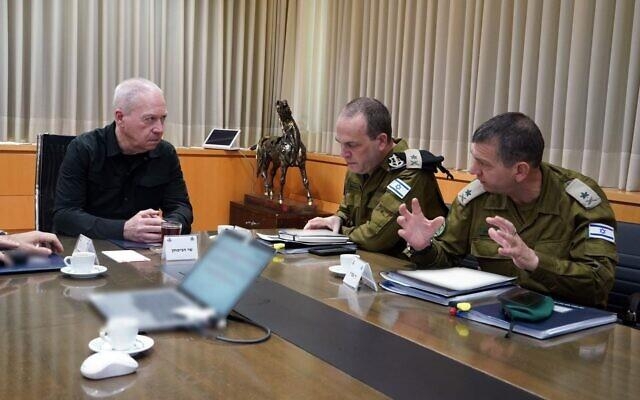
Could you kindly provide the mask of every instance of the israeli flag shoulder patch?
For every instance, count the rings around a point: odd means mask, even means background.
[[[397,196],[398,198],[403,199],[411,189],[411,187],[406,183],[400,179],[396,178],[387,186],[387,190],[391,192]]]
[[[610,242],[615,244],[615,233],[613,227],[602,223],[590,223],[589,226],[588,238],[598,239],[602,239]]]

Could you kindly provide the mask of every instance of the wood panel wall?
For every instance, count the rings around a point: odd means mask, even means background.
[[[337,208],[342,197],[343,185],[343,179],[346,173],[346,165],[341,157],[318,154],[308,154],[307,170],[311,185],[311,191],[314,199],[320,199],[319,204],[325,212],[334,212]],[[640,223],[640,192],[627,192],[611,189],[604,189],[614,211],[618,221]],[[447,180],[442,173],[436,175],[440,189],[446,202],[451,203],[455,198],[458,192],[474,179],[474,175],[461,171],[451,171],[455,180]],[[298,200],[304,200],[305,196],[298,169],[292,169],[288,175],[286,192],[288,197]]]
[[[249,151],[245,153],[217,150],[181,148],[178,150],[185,179],[194,211],[194,219],[193,230],[215,230],[218,224],[227,224],[229,217],[229,201],[242,201],[244,193],[253,193],[261,188],[255,176],[255,154]],[[0,229],[11,231],[31,230],[35,228],[35,207],[34,198],[35,176],[35,145],[0,145]]]
[[[0,228],[8,231],[32,229],[35,225],[35,206],[34,199],[35,177],[35,145],[0,145]]]
[[[250,151],[228,151],[193,148],[179,148],[178,152],[194,211],[193,230],[215,230],[217,225],[229,223],[229,201],[241,201],[245,193],[262,193],[262,184],[256,177],[255,154]],[[14,231],[35,229],[34,195],[35,175],[35,145],[4,145],[0,146],[0,228]],[[307,168],[312,196],[320,210],[334,213],[341,199],[346,166],[341,157],[314,153],[308,155]],[[640,192],[629,193],[615,190],[605,189],[619,221],[640,223]],[[452,202],[459,190],[474,178],[466,172],[453,171],[454,181],[447,180],[440,176],[438,181],[446,202]],[[307,201],[298,168],[291,168],[288,173],[285,195],[295,200]],[[278,181],[275,190],[280,190]]]

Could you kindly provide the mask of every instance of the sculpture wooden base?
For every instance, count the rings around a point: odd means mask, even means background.
[[[279,204],[277,199],[270,199],[265,196],[250,194],[245,194],[244,202],[248,205],[253,205],[270,209],[282,212],[303,213],[317,213],[316,205],[309,205],[305,203],[295,201],[288,199],[284,200],[283,204]]]

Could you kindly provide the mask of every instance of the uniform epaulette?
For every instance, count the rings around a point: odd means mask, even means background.
[[[444,167],[442,165],[444,158],[443,156],[436,156],[426,150],[408,149],[402,152],[394,152],[387,160],[390,171],[406,169],[421,169],[432,173],[443,172],[447,177],[447,179],[454,179],[453,175]]]
[[[457,195],[457,199],[460,205],[465,206],[472,200],[485,192],[484,188],[480,181],[476,179],[463,188]]]
[[[599,205],[602,201],[599,195],[590,187],[586,184],[580,180],[576,178],[568,182],[565,188],[566,192],[571,196],[577,200],[583,207],[587,209],[591,209]]]

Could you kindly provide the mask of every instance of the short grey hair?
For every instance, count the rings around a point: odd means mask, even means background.
[[[126,114],[129,114],[137,104],[136,100],[142,93],[157,92],[163,94],[162,90],[152,81],[142,78],[131,78],[121,82],[116,88],[114,92],[113,103],[113,110],[120,109]]]

